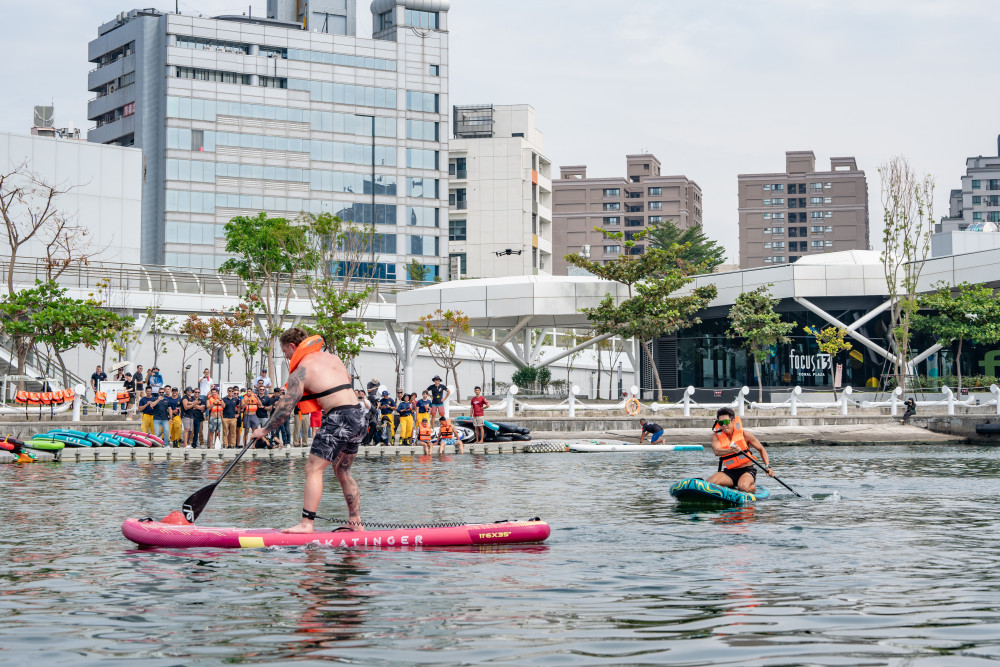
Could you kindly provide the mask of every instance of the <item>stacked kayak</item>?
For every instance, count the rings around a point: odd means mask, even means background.
[[[113,431],[98,433],[92,433],[68,429],[55,428],[46,433],[35,434],[24,446],[36,449],[57,450],[66,447],[134,447],[139,446],[146,447],[163,446],[162,440],[154,436],[130,431]]]
[[[33,453],[24,449],[26,445],[23,441],[8,434],[0,440],[0,451],[10,452],[17,457],[16,463],[27,463],[37,460],[37,456]]]
[[[710,483],[700,478],[688,478],[680,481],[672,485],[669,490],[670,494],[677,499],[679,504],[691,506],[718,507],[730,507],[747,505],[769,497],[770,493],[767,489],[758,485],[755,493],[742,492],[734,488],[725,487]]]

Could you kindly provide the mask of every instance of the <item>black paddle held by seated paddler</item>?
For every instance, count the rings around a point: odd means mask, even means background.
[[[767,472],[768,468],[761,464],[748,450],[741,453],[748,458],[763,471]],[[781,480],[772,474],[771,477],[777,481],[798,497],[802,497],[801,495]]]
[[[215,482],[200,489],[187,498],[182,505],[182,513],[187,521],[193,524],[204,509],[218,484],[223,480],[237,462],[247,450],[256,444],[257,439],[250,439],[247,444],[242,449]]]

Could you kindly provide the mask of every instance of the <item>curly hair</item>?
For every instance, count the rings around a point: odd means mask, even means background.
[[[309,336],[306,331],[299,327],[292,327],[283,332],[279,340],[281,345],[285,345],[289,344],[298,345]]]

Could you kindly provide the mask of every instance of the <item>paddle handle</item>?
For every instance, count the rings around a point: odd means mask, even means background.
[[[763,465],[752,455],[748,451],[743,454],[760,468],[766,472],[768,468]],[[772,475],[772,478],[779,482],[779,483],[798,497],[802,497],[801,495],[785,483],[779,478]]]

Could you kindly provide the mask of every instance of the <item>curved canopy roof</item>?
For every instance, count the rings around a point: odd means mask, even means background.
[[[438,310],[460,310],[470,318],[470,326],[474,328],[505,328],[517,326],[536,327],[585,327],[590,325],[580,308],[597,306],[606,294],[611,294],[620,301],[627,297],[626,286],[590,276],[519,276],[505,278],[450,281],[397,294],[396,316],[399,324],[419,323],[419,318]]]

